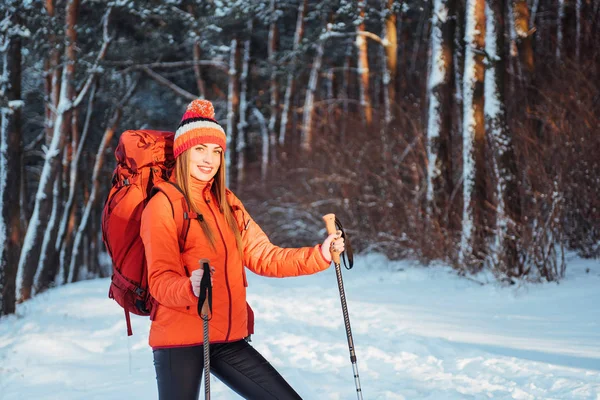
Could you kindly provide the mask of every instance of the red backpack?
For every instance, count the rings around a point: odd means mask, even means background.
[[[117,163],[112,179],[112,186],[104,206],[102,217],[102,233],[104,243],[113,264],[113,271],[108,296],[116,301],[125,311],[128,335],[132,335],[130,313],[147,316],[153,321],[158,303],[148,292],[147,269],[143,243],[140,234],[140,227],[142,211],[153,194],[158,191],[163,192],[172,204],[183,196],[175,184],[158,184],[168,182],[174,165],[173,148],[174,133],[170,132],[146,130],[128,130],[122,134],[115,152]],[[184,219],[183,226],[178,226],[180,251],[183,252],[186,234],[189,229],[190,219]],[[182,203],[184,214],[189,211],[187,203],[184,199]]]

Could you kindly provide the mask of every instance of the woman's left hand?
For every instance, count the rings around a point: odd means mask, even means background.
[[[339,230],[334,233],[330,234],[324,241],[321,246],[321,252],[324,258],[330,262],[331,262],[332,258],[332,253],[342,253],[345,249],[345,245],[344,240],[341,236],[342,232]]]

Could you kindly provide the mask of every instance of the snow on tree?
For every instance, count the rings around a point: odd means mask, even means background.
[[[477,270],[481,268],[486,255],[486,235],[484,214],[486,201],[486,185],[484,153],[485,149],[484,96],[484,80],[485,68],[484,64],[485,36],[485,0],[467,0],[466,7],[466,18],[465,41],[466,45],[465,56],[463,100],[463,208],[461,240],[459,252],[459,264],[469,269]]]

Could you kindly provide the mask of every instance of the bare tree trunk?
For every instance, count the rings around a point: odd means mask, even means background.
[[[62,174],[58,173],[54,182],[52,192],[52,208],[42,243],[42,247],[40,252],[40,256],[33,281],[32,296],[49,287],[50,283],[54,280],[54,276],[58,268],[58,263],[56,259],[57,252],[54,246],[56,239],[57,230],[53,228],[57,225],[57,220],[62,212],[62,192],[61,188],[63,180]],[[63,157],[67,157],[63,153]]]
[[[53,135],[47,151],[43,168],[36,196],[35,204],[24,242],[19,261],[16,286],[18,300],[22,301],[30,298],[33,281],[40,255],[40,250],[42,246],[43,234],[48,223],[52,205],[51,201],[53,182],[60,166],[60,155],[64,144],[66,124],[68,120],[65,115],[73,106],[71,83],[74,78],[75,43],[76,35],[75,27],[79,6],[79,0],[69,0],[66,5],[66,29],[67,45],[65,49],[65,62],[63,69],[60,99],[57,107]]]
[[[427,185],[426,189],[427,215],[432,221],[437,219],[442,226],[447,226],[447,221],[440,220],[443,208],[448,207],[453,188],[451,157],[452,118],[454,106],[453,96],[454,84],[454,59],[455,5],[453,0],[434,0],[431,35],[431,55],[428,85],[428,95],[429,105],[427,129]]]
[[[556,60],[560,62],[561,54],[563,51],[563,46],[564,40],[563,40],[565,13],[565,0],[558,0],[557,26],[556,41],[557,41],[556,50]]]
[[[505,101],[505,76],[506,72],[505,59],[505,45],[504,34],[505,30],[504,13],[506,6],[506,0],[488,0],[488,7],[486,27],[486,53],[494,61],[486,72],[485,83],[485,111],[488,130],[492,134],[495,159],[495,168],[498,185],[497,189],[498,201],[496,208],[496,223],[494,252],[492,256],[496,268],[509,274],[516,274],[520,276],[523,272],[519,256],[518,244],[520,237],[521,213],[519,185],[519,178],[513,141],[513,135],[507,123]]]
[[[484,216],[486,200],[486,194],[485,163],[484,159],[485,149],[484,90],[484,78],[485,68],[484,64],[485,44],[485,0],[467,0],[466,13],[466,40],[464,84],[463,161],[463,199],[464,199],[461,242],[459,257],[459,263],[474,270],[481,269],[486,256],[485,235],[485,220]]]
[[[580,59],[581,37],[581,32],[582,4],[582,0],[576,0],[576,9],[575,13],[576,23],[576,30],[575,45],[576,47],[575,52],[576,62],[580,64],[581,57]]]
[[[395,87],[394,80],[396,71],[397,49],[396,24],[396,17],[392,10],[393,0],[381,0],[382,12],[382,34],[383,42],[381,47],[382,71],[383,100],[384,106],[384,118],[380,134],[381,138],[382,151],[385,169],[389,164],[391,154],[388,143],[388,131],[393,119],[392,105],[395,103]]]
[[[263,114],[256,108],[252,108],[253,114],[257,121],[261,130],[262,148],[261,171],[261,184],[264,186],[266,183],[266,179],[269,162],[269,156],[270,140],[269,131]]]
[[[199,63],[201,56],[201,51],[200,42],[196,41],[193,47],[194,69],[199,96],[200,98],[204,99],[206,94],[205,83],[202,77],[201,70]]]
[[[83,242],[90,215],[95,206],[98,197],[99,185],[98,179],[105,159],[105,151],[112,138],[121,118],[122,108],[118,106],[112,119],[105,131],[97,153],[91,180],[92,189],[88,200],[82,213],[82,217],[74,239],[73,250],[69,267],[67,282],[74,282],[79,280],[79,272],[80,264],[77,262],[82,241]]]
[[[2,33],[2,42],[0,46],[3,70],[0,81],[0,102],[8,104],[2,104],[1,113],[0,138],[0,264],[0,316],[15,313],[15,282],[21,242],[21,227],[20,223],[21,151],[22,134],[21,129],[21,109],[23,105],[21,97],[22,58],[21,60],[22,38],[14,32],[21,31],[15,27],[21,23],[18,13],[7,15],[8,25]]]
[[[250,59],[251,43],[250,38],[253,28],[253,21],[251,18],[247,24],[247,38],[244,42],[244,47],[242,69],[240,80],[240,104],[238,130],[238,134],[236,146],[237,162],[237,191],[242,190],[242,185],[245,176],[247,137],[247,130],[248,124],[247,120],[248,114],[248,100],[247,102],[249,88],[248,81]]]
[[[240,101],[238,67],[239,63],[240,51],[237,39],[232,39],[230,46],[230,59],[228,76],[228,92],[227,115],[227,129],[228,133],[227,140],[226,165],[227,175],[227,184],[233,186],[237,181],[237,155],[236,151],[237,137],[237,127],[236,120],[239,115],[239,105]]]
[[[325,40],[319,40],[317,46],[316,54],[312,66],[308,86],[305,97],[305,101],[303,109],[302,135],[301,140],[301,147],[305,152],[310,152],[312,144],[312,123],[314,108],[314,99],[323,58]],[[329,24],[326,24],[326,32],[329,32]]]
[[[56,243],[60,228],[60,217],[63,213],[64,209],[64,195],[67,191],[69,186],[69,166],[72,161],[73,155],[73,148],[77,148],[78,134],[78,127],[77,108],[70,113],[71,141],[66,143],[62,155],[62,170],[57,173],[52,192],[53,198],[52,211],[45,231],[35,276],[32,291],[32,295],[36,294],[40,291],[49,287],[50,283],[54,281],[54,278],[58,269],[59,261],[58,257],[60,253]]]
[[[387,65],[387,69],[389,77],[387,96],[391,105],[395,104],[396,84],[395,82],[398,65],[397,67],[398,50],[397,27],[398,21],[396,13],[394,11],[394,0],[387,0],[387,16],[385,20],[385,35],[382,36],[385,38],[386,46],[385,46]]]
[[[45,103],[45,121],[44,125],[46,138],[45,143],[49,144],[52,138],[56,116],[54,113],[58,106],[60,91],[62,68],[59,67],[60,63],[60,49],[57,37],[54,33],[49,33],[48,38],[49,51],[48,56],[44,62],[46,98],[50,100]],[[48,15],[52,21],[56,21],[54,0],[46,0],[45,5]]]
[[[534,32],[530,27],[529,22],[529,9],[527,4],[527,0],[513,0],[513,14],[515,30],[517,35],[517,47],[522,68],[529,74],[534,73],[534,57],[532,40],[532,36]]]
[[[360,22],[357,27],[357,35],[356,44],[358,52],[358,71],[360,78],[360,83],[359,87],[360,91],[360,102],[362,109],[365,122],[367,126],[370,126],[372,122],[372,108],[370,96],[370,81],[369,77],[370,73],[369,69],[368,52],[368,46],[366,38],[360,33],[365,31],[365,6],[366,0],[359,0],[358,5],[358,13]]]
[[[269,150],[273,160],[275,159],[275,148],[277,141],[277,118],[279,107],[279,87],[277,79],[276,66],[276,55],[278,47],[279,39],[277,12],[277,0],[270,0],[270,18],[271,18],[268,37],[268,59],[271,70],[270,93],[270,114],[268,127],[269,131]]]
[[[420,50],[421,43],[425,41],[425,38],[427,34],[428,23],[429,7],[430,2],[424,2],[423,10],[420,14],[417,30],[414,34],[411,31],[410,33],[413,40],[414,44],[412,52],[412,58],[410,62],[410,73],[414,75],[418,64],[417,60]]]
[[[58,270],[64,270],[68,261],[65,258],[68,252],[63,250],[70,248],[72,240],[73,227],[69,225],[69,221],[72,221],[75,208],[74,201],[79,180],[79,168],[84,146],[87,140],[90,124],[95,102],[97,86],[97,79],[92,86],[82,133],[78,143],[74,148],[74,154],[71,160],[70,166],[69,187],[67,199],[59,224],[59,229],[55,245],[56,250],[59,254],[59,261],[56,266],[48,266],[49,271],[44,271],[40,272],[41,282],[36,281],[36,286],[37,290],[44,290],[53,281]]]
[[[279,137],[278,139],[280,147],[284,145],[286,132],[289,126],[289,116],[292,98],[295,90],[295,81],[294,70],[289,70],[287,77],[287,84],[284,98],[284,102],[281,119]],[[307,6],[307,0],[301,0],[299,7],[293,45],[293,51],[295,55],[292,67],[295,69],[297,60],[297,54],[303,36],[305,23],[304,22]]]
[[[456,149],[462,147],[457,144],[462,141],[462,122],[463,118],[462,111],[463,88],[464,58],[464,50],[465,10],[465,3],[461,0],[455,0],[455,17],[456,21],[454,35],[454,50],[453,54],[454,74],[454,98],[455,102],[454,111],[452,116],[455,121],[452,126],[456,128],[458,135],[453,135],[452,143],[457,143]],[[453,154],[452,159],[455,160],[463,156],[457,153]],[[454,181],[457,181],[458,176],[454,175]],[[454,174],[458,173],[458,165]]]

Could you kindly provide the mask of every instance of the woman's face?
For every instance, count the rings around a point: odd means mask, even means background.
[[[215,176],[221,164],[221,156],[223,151],[222,147],[216,144],[208,143],[204,144],[200,144],[195,146],[190,149],[190,162],[189,166],[190,174],[195,178],[201,181],[209,181]]]

